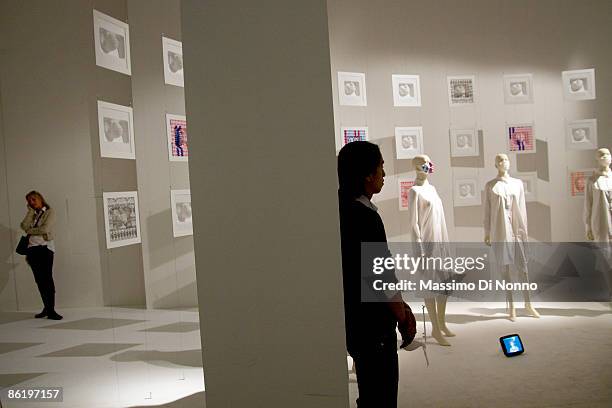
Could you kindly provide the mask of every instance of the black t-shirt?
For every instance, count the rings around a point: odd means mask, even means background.
[[[370,296],[386,296],[380,292],[376,293],[371,289],[369,275],[362,277],[361,268],[361,242],[387,242],[383,221],[377,212],[357,200],[340,201],[340,223],[345,315],[347,349],[351,354],[360,350],[368,348],[385,340],[393,340],[397,337],[395,330],[397,322],[388,305],[383,302],[362,302],[362,290],[371,290]],[[394,273],[390,271],[390,275],[380,277],[386,281],[396,281]],[[384,256],[391,256],[384,244]]]

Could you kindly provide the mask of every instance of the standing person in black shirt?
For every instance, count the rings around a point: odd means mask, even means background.
[[[359,392],[357,403],[358,408],[396,408],[399,373],[398,364],[396,327],[399,326],[403,341],[402,348],[410,343],[416,333],[414,318],[408,305],[404,303],[399,292],[389,296],[381,292],[375,293],[369,281],[371,276],[361,276],[361,243],[368,242],[387,243],[385,229],[376,207],[370,200],[373,195],[380,192],[384,183],[383,157],[377,145],[368,142],[358,141],[349,143],[342,148],[338,157],[339,203],[346,334],[347,350],[354,360]],[[396,281],[393,270],[377,277],[387,281]],[[384,244],[384,256],[391,256],[388,248]],[[368,295],[368,302],[361,298]]]

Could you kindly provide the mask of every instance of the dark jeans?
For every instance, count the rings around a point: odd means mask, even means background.
[[[354,359],[358,385],[359,396],[357,403],[357,408],[397,408],[397,403],[398,385],[399,375],[397,349],[397,343],[394,337],[374,345],[370,347],[361,349],[351,355]]]
[[[29,248],[26,256],[26,260],[33,272],[35,280],[37,285],[46,311],[50,312],[54,311],[55,303],[55,287],[52,275],[53,262],[54,258],[54,253],[47,248],[47,246],[35,246]]]

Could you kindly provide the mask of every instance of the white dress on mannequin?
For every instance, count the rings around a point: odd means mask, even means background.
[[[485,236],[489,237],[493,247],[497,265],[515,265],[521,269],[527,266],[527,255],[526,244],[528,239],[527,222],[527,216],[523,183],[520,179],[499,176],[485,184],[485,197],[484,220]]]
[[[612,173],[603,174],[596,173],[589,178],[585,188],[585,202],[584,215],[587,232],[592,230],[594,241],[599,242],[611,242],[612,222],[611,218],[612,202]]]
[[[409,229],[409,237],[411,241],[418,243],[417,252],[414,256],[424,255],[430,257],[440,257],[444,258],[451,255],[447,243],[449,241],[442,201],[433,185],[427,183],[422,185],[415,185],[409,190],[408,199],[409,213],[408,211]],[[430,280],[434,282],[443,282],[449,279],[451,275],[450,271],[430,270],[420,270],[415,277],[424,281]],[[415,291],[425,297],[431,296],[430,292]]]

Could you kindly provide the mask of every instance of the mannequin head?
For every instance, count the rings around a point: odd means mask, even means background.
[[[339,194],[341,200],[352,200],[365,194],[369,199],[374,194],[380,192],[384,183],[384,178],[383,159],[379,147],[375,144],[364,141],[357,141],[346,144],[340,151],[338,157],[338,166]]]
[[[428,155],[417,155],[413,160],[413,164],[416,170],[417,176],[423,177],[427,177],[427,175],[433,173],[433,164],[430,159]]]
[[[503,153],[500,153],[495,156],[495,166],[501,174],[502,173],[506,173],[508,172],[510,167],[510,163],[509,159],[507,155]]]
[[[601,148],[597,150],[596,154],[596,158],[600,167],[609,167],[612,161],[612,158],[609,149],[605,148]]]

